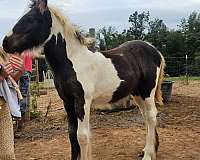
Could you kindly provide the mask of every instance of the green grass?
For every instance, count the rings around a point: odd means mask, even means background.
[[[186,82],[187,78],[186,80],[186,76],[181,76],[179,77],[169,77],[165,78],[165,80],[176,81]],[[188,80],[191,81],[200,81],[200,76],[198,77],[188,77]]]

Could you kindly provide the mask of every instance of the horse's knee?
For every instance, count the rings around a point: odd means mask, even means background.
[[[78,130],[78,135],[77,133],[79,143],[82,144],[88,144],[90,141],[90,134],[89,129],[81,129],[83,130]]]
[[[146,113],[146,119],[148,123],[152,124],[156,124],[157,122],[157,114],[158,112],[156,107],[152,107],[148,109],[147,108],[145,115]]]

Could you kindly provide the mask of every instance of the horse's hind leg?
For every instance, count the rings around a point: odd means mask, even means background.
[[[78,140],[80,145],[81,151],[81,153],[80,160],[89,160],[93,159],[91,157],[91,151],[90,134],[90,128],[89,124],[90,112],[90,108],[92,99],[90,98],[89,98],[85,100],[85,104],[84,106],[85,112],[85,116],[83,120],[83,121],[78,120]]]
[[[143,151],[144,151],[143,160],[156,160],[156,156],[159,144],[158,137],[156,129],[157,120],[156,115],[157,117],[157,110],[154,99],[154,93],[155,91],[153,90],[150,98],[146,98],[144,101],[141,97],[135,97],[135,99],[137,103],[144,118],[146,127],[147,129],[146,139],[146,143],[145,147]]]

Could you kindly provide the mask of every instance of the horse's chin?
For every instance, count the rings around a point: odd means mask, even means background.
[[[23,55],[28,53],[29,54],[33,56],[34,57],[40,57],[38,56],[42,55],[44,49],[42,48],[44,47],[34,47],[32,48],[26,49],[21,52],[15,52],[12,54],[18,55],[22,55],[23,57]]]
[[[24,51],[25,50],[17,47],[3,45],[3,48],[6,53],[11,54],[22,54]]]

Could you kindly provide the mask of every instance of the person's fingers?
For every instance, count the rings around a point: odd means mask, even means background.
[[[5,68],[4,69],[4,73],[6,76],[10,75],[13,71],[12,67],[7,67]]]
[[[10,68],[11,67],[12,69],[12,66],[10,62],[9,62],[5,64],[4,64],[3,68],[6,69],[6,68]]]
[[[13,56],[10,58],[11,60],[22,61],[22,58],[18,56]]]
[[[9,71],[9,70],[13,70],[12,66],[10,65],[6,65],[4,68],[4,70]]]
[[[16,66],[15,69],[19,71],[23,71],[24,69],[24,67],[22,66]]]
[[[14,66],[18,65],[16,66],[23,66],[23,61],[19,60],[21,61],[14,59],[10,60],[10,61]]]
[[[23,70],[24,66],[23,60],[21,58],[17,57],[14,57],[10,59],[10,61],[14,67],[15,69],[19,70]]]
[[[23,59],[19,57],[15,56],[13,57],[11,57],[10,60],[12,62],[19,63],[23,63]]]

